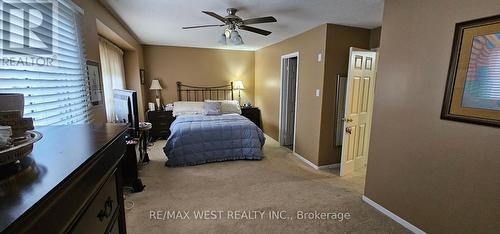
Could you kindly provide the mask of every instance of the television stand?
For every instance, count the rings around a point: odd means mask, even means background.
[[[143,191],[145,186],[142,182],[138,177],[137,157],[135,148],[139,142],[137,138],[133,138],[126,141],[127,146],[124,158],[122,161],[122,167],[123,185],[131,187],[133,193]]]
[[[147,151],[149,135],[149,132],[152,128],[152,124],[148,122],[140,122],[139,127],[139,139],[140,143],[139,148],[140,158],[142,163],[146,163],[150,161]]]

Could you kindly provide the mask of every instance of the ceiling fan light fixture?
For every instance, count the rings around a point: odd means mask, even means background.
[[[226,38],[230,38],[230,37],[232,30],[231,30],[228,28],[226,28],[224,32],[224,34]]]
[[[244,44],[244,43],[241,37],[237,31],[235,30],[233,30],[230,35],[230,39],[233,45],[240,45]]]
[[[226,36],[225,34],[221,34],[220,39],[219,37],[218,43],[223,45],[227,45],[227,41]]]
[[[222,16],[216,13],[209,11],[203,11],[201,12],[212,17],[220,21],[219,24],[202,25],[182,27],[182,29],[209,28],[207,27],[221,27],[226,26],[223,33],[218,40],[218,43],[225,45],[227,45],[229,39],[233,45],[240,45],[244,44],[243,39],[235,29],[238,29],[266,36],[270,35],[273,32],[254,27],[248,25],[277,22],[276,18],[272,16],[258,17],[256,18],[244,19],[236,15],[239,9],[235,8],[229,8],[226,10],[228,14],[227,16]]]

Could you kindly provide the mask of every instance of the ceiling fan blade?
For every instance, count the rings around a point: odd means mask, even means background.
[[[238,27],[240,28],[240,29],[256,33],[267,36],[268,35],[272,33],[272,32],[257,28],[249,26],[243,25],[242,25]]]
[[[226,21],[226,19],[224,17],[217,14],[213,12],[207,11],[201,11],[204,13],[217,19],[225,23]]]
[[[254,24],[267,23],[276,22],[278,21],[274,18],[275,17],[269,16],[265,17],[254,18],[243,20],[243,24],[247,25]]]
[[[198,28],[213,27],[217,27],[224,26],[224,24],[214,24],[212,25],[206,25],[192,26],[182,27],[182,29],[189,29]]]

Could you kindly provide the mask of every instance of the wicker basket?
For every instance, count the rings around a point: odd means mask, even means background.
[[[0,166],[3,165],[14,162],[21,159],[25,157],[31,153],[33,149],[33,144],[42,138],[42,134],[36,131],[26,131],[26,135],[25,139],[16,141],[14,142],[14,146],[5,150],[0,151]]]

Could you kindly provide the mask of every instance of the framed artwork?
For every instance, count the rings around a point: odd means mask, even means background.
[[[441,117],[443,119],[459,121],[479,124],[500,127],[500,15],[460,23],[456,24],[451,58]]]
[[[96,61],[87,60],[86,64],[87,68],[88,84],[90,96],[90,101],[93,106],[97,105],[102,104],[102,90],[101,85],[100,70],[99,63],[95,62]]]
[[[145,84],[145,71],[144,69],[140,69],[140,84],[143,85]]]

